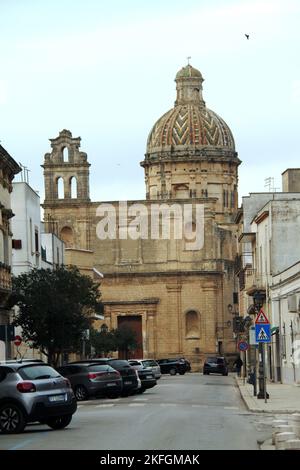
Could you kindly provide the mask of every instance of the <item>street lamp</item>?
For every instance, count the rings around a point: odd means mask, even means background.
[[[257,399],[266,399],[270,397],[266,390],[265,371],[265,353],[264,344],[261,342],[259,342],[258,350],[259,352],[259,364],[258,375],[259,391],[257,395]],[[263,305],[265,298],[265,293],[261,291],[256,291],[253,295],[253,299],[256,313],[258,314]]]

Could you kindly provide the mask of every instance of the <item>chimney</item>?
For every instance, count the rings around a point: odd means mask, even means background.
[[[300,168],[292,168],[285,170],[282,174],[282,191],[291,193],[292,192],[300,192]]]

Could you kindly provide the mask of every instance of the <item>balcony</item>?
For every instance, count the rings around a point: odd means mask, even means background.
[[[250,264],[249,266],[245,266],[239,273],[239,281],[240,291],[249,289],[252,285],[254,281],[255,273],[255,269],[252,268]]]
[[[258,275],[256,274],[256,270],[251,270],[253,271],[252,276],[250,273],[249,275],[247,285],[245,282],[245,288],[247,295],[248,295],[252,296],[256,291],[264,292],[266,291],[267,279],[266,275]]]
[[[10,292],[12,287],[11,274],[11,267],[1,262],[0,263],[0,292],[8,293]]]

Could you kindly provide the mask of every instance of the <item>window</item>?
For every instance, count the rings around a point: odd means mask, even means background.
[[[77,198],[77,180],[74,176],[70,178],[70,192],[72,200]]]
[[[64,163],[68,163],[69,161],[69,151],[67,147],[65,147],[62,149],[63,161]]]
[[[64,181],[62,177],[59,177],[57,180],[57,191],[58,199],[64,199]]]
[[[22,249],[22,240],[18,240],[14,239],[12,241],[12,248],[15,249]]]
[[[39,229],[35,228],[35,252],[38,253],[39,253],[40,249],[39,251],[39,235],[38,230]]]

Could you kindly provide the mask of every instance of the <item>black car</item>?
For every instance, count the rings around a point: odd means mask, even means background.
[[[157,361],[160,366],[161,370],[161,373],[164,374],[176,375],[177,373],[181,375],[184,375],[188,369],[187,365],[184,361],[180,359],[169,358],[167,359],[161,359]]]
[[[70,364],[57,368],[57,371],[63,376],[69,379],[70,382],[77,400],[80,401],[88,399],[91,396],[106,396],[114,398],[120,396],[122,391],[122,379],[120,373],[107,364],[93,364],[86,362],[88,363]]]
[[[100,358],[96,359],[92,359],[83,362],[91,364],[108,365],[119,372],[121,376],[122,380],[122,389],[121,396],[127,396],[136,392],[139,386],[138,381],[138,374],[136,370],[131,367],[127,360],[116,359],[108,358]],[[78,361],[71,364],[79,364],[84,361]]]
[[[132,367],[137,370],[139,377],[141,381],[141,387],[138,391],[138,393],[142,393],[147,389],[153,388],[153,387],[157,385],[157,381],[153,372],[151,368],[149,367],[145,367],[139,363],[141,361],[129,360],[129,362]]]
[[[228,365],[226,359],[222,357],[211,356],[211,357],[206,358],[203,368],[203,374],[205,375],[209,375],[210,373],[214,373],[221,374],[225,376],[229,375],[228,374]]]

